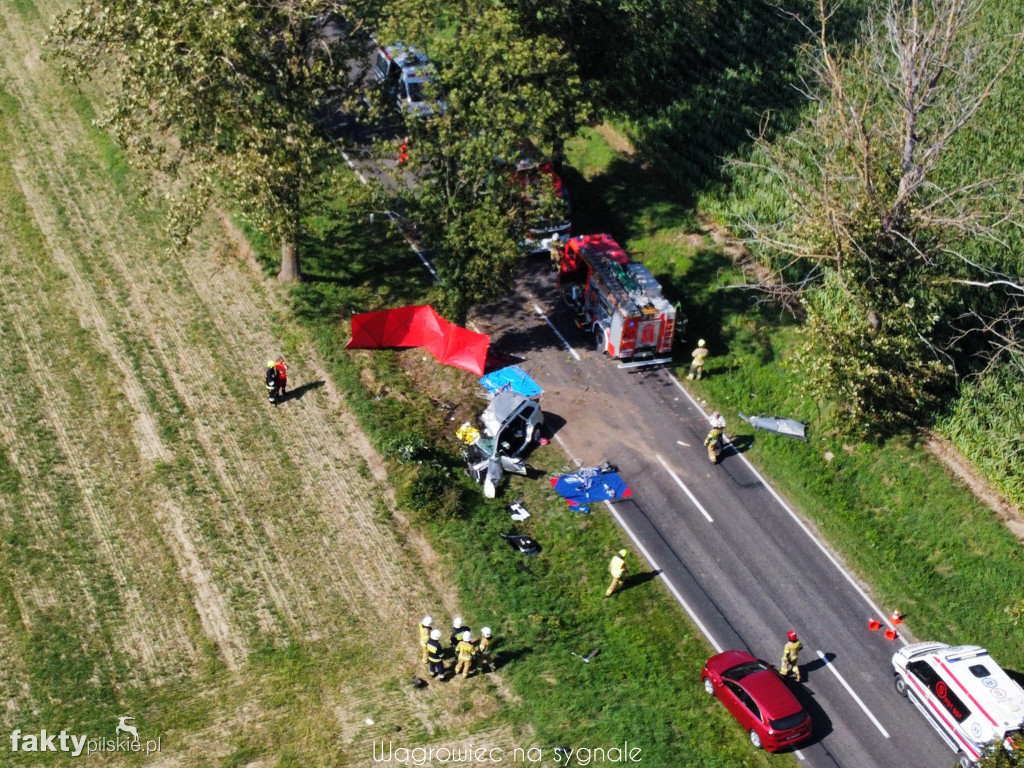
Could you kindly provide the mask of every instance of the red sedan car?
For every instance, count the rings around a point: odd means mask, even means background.
[[[812,729],[812,720],[775,670],[744,651],[730,650],[716,655],[708,659],[702,670],[702,678],[705,689],[709,695],[717,696],[748,733],[753,746],[772,752],[790,746],[808,737]]]

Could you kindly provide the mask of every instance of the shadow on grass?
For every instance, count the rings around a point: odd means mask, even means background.
[[[318,389],[324,386],[326,382],[322,380],[307,383],[286,392],[278,401],[282,403],[292,400],[298,400],[305,396],[306,393],[312,390]]]
[[[503,650],[494,654],[493,661],[493,667],[496,670],[515,662],[526,656],[532,652],[532,648],[527,646],[515,649]]]
[[[623,245],[631,237],[641,236],[647,232],[668,229],[683,229],[691,231],[697,226],[693,200],[686,196],[678,200],[658,177],[637,160],[629,157],[615,156],[604,170],[586,179],[576,169],[567,166],[564,170],[564,181],[573,196],[573,230],[575,234],[608,233]]]
[[[754,435],[738,435],[732,437],[729,441],[734,453],[743,453],[749,450],[754,445],[755,439]]]
[[[702,33],[677,50],[678,65],[673,69],[673,100],[652,109],[649,99],[640,98],[623,108],[635,125],[633,133],[638,152],[678,186],[684,198],[692,198],[723,180],[723,158],[741,153],[763,126],[773,135],[790,129],[807,100],[797,88],[799,48],[812,37],[802,23],[813,23],[814,9],[808,4],[783,11],[769,3],[753,4],[737,0],[726,0],[718,5],[713,22],[702,28]],[[844,5],[830,20],[830,36],[841,43],[855,33],[862,16],[856,2]]]
[[[435,284],[424,266],[396,231],[380,220],[371,225],[367,220],[354,220],[351,212],[341,212],[338,216],[349,215],[346,219],[318,220],[300,240],[299,247],[302,259],[303,281],[292,292],[293,311],[302,320],[309,321],[346,319],[353,314],[392,307],[426,303]]]
[[[623,579],[621,586],[618,591],[624,591],[632,588],[641,586],[657,578],[663,572],[659,569],[639,573],[630,575]]]

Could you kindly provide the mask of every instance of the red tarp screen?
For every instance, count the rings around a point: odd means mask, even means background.
[[[430,305],[405,307],[355,315],[352,318],[352,337],[345,348],[424,347],[441,363],[465,369],[482,376],[489,344],[489,336],[471,331],[450,323],[438,315]]]

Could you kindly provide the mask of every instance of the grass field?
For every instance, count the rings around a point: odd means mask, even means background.
[[[701,693],[696,673],[708,650],[661,589],[627,591],[617,613],[589,599],[590,588],[562,589],[564,568],[582,569],[593,582],[604,580],[605,562],[555,559],[511,590],[501,617],[487,612],[494,594],[517,578],[486,559],[462,560],[486,522],[410,528],[396,503],[383,456],[363,437],[352,413],[380,409],[402,429],[377,442],[389,456],[432,421],[418,407],[423,391],[373,398],[405,375],[396,357],[382,354],[378,369],[340,350],[348,313],[423,298],[431,286],[402,242],[378,226],[337,222],[330,214],[312,224],[319,246],[306,262],[307,282],[292,292],[279,288],[233,227],[214,212],[183,255],[168,251],[160,201],[139,192],[141,183],[105,134],[92,128],[91,98],[62,83],[39,52],[51,8],[24,2],[0,5],[0,144],[7,153],[0,174],[0,326],[9,356],[0,383],[0,664],[6,706],[0,716],[0,743],[5,765],[69,764],[71,752],[37,752],[43,732],[85,737],[89,765],[249,768],[370,765],[375,742],[393,747],[534,749],[529,764],[552,765],[554,743],[608,749],[631,740],[650,765],[766,765],[725,713]],[[444,623],[461,611],[474,627],[491,620],[499,637],[500,674],[416,691],[407,681],[419,666],[415,624],[428,611]],[[265,359],[286,356],[295,395],[276,409],[267,404],[262,379]],[[112,746],[122,716],[139,731],[141,754]],[[611,522],[595,520],[593,531],[580,531],[602,548],[622,546]],[[602,663],[585,666],[569,654],[592,642],[603,646]]]
[[[580,517],[530,483],[513,487],[538,514],[531,530],[550,551],[526,573],[495,553],[497,507],[466,487],[454,464],[419,441],[449,429],[429,400],[472,388],[472,377],[444,368],[424,387],[417,356],[345,354],[345,318],[352,312],[426,299],[433,287],[413,256],[380,225],[343,221],[344,206],[314,221],[302,286],[285,293],[230,226],[214,215],[183,256],[168,253],[159,202],[138,193],[138,180],[105,135],[91,128],[91,102],[60,81],[38,54],[50,9],[27,1],[0,5],[0,143],[7,156],[0,168],[0,327],[9,351],[0,384],[0,680],[7,695],[0,733],[66,732],[111,740],[119,717],[131,716],[143,742],[160,738],[159,754],[94,753],[87,764],[180,767],[360,766],[373,764],[371,744],[542,749],[550,766],[553,744],[606,748],[627,740],[644,750],[646,765],[731,766],[794,763],[753,752],[728,716],[704,698],[695,676],[708,648],[656,582],[603,602],[592,597],[622,536],[605,515]],[[1020,560],[1004,532],[916,446],[844,446],[817,434],[808,446],[791,443],[753,459],[788,481],[783,489],[805,506],[885,598],[898,599],[916,631],[991,644],[1001,662],[1021,667],[1018,619]],[[727,409],[792,407],[794,416],[815,415],[787,386],[778,347],[793,330],[776,315],[748,311],[741,294],[722,290],[731,275],[728,255],[706,235],[685,198],[667,201],[660,180],[595,131],[573,146],[571,186],[585,212],[580,231],[607,229],[644,251],[673,294],[687,297],[693,324],[718,350],[702,393]],[[457,613],[497,628],[500,674],[415,692],[407,680],[419,667],[414,627],[425,612],[444,622]],[[298,396],[274,410],[264,401],[263,361],[283,352]],[[430,467],[449,516],[408,524],[402,512],[431,501],[414,494]],[[13,766],[72,762],[65,754],[19,753],[6,759]],[[600,663],[584,665],[570,654],[601,647]],[[384,471],[410,445],[415,458],[388,476]],[[553,450],[537,460],[545,473],[562,468]]]
[[[416,662],[415,625],[425,610],[453,613],[459,606],[443,563],[427,568],[431,547],[393,517],[382,463],[356,428],[342,398],[293,324],[281,295],[215,217],[181,258],[167,252],[159,203],[138,193],[138,181],[105,136],[92,128],[90,101],[58,80],[39,52],[51,7],[24,2],[0,4],[0,143],[6,155],[0,169],[0,327],[8,358],[0,373],[0,641],[0,677],[7,700],[0,718],[0,734],[59,732],[112,740],[119,717],[133,717],[143,743],[160,738],[161,752],[153,755],[93,754],[89,765],[256,766],[366,765],[370,736],[398,732],[410,742],[481,740],[507,747],[530,729],[509,724],[501,686],[417,692],[405,683]],[[277,409],[268,406],[262,380],[265,359],[284,353],[297,396]],[[5,765],[61,762],[67,754],[20,752],[2,759]]]

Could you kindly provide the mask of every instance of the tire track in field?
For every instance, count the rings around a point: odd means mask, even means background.
[[[415,546],[425,543],[375,518],[379,506],[393,511],[393,501],[382,487],[381,464],[330,382],[274,409],[266,405],[261,361],[281,348],[273,329],[283,312],[277,286],[238,261],[212,262],[220,247],[206,240],[182,262],[138,246],[154,244],[153,220],[106,179],[102,150],[62,93],[17,14],[0,6],[8,46],[0,54],[9,73],[32,64],[32,77],[11,77],[3,86],[18,101],[21,141],[11,149],[28,209],[51,251],[18,257],[43,260],[67,274],[61,306],[19,306],[14,320],[30,330],[21,346],[36,349],[32,382],[48,405],[45,421],[68,456],[69,475],[92,509],[74,510],[90,523],[123,605],[116,625],[108,625],[123,664],[144,681],[197,672],[200,654],[192,632],[203,632],[231,668],[243,675],[252,641],[284,643],[307,638],[339,644],[372,642],[380,657],[335,690],[333,717],[344,733],[357,733],[358,714],[387,700],[397,721],[416,711],[428,732],[445,706],[444,693],[388,692],[397,667],[418,669],[415,626],[424,612],[452,611],[458,605],[442,574],[419,567]],[[64,390],[60,344],[45,338],[48,308],[75,317],[109,365],[118,390],[103,403],[113,411],[119,394],[128,406],[134,446],[109,445],[109,457],[90,449],[89,440],[111,434],[100,413],[77,412]],[[207,765],[232,749],[232,736],[242,726],[230,717],[216,719],[217,728],[176,735],[189,755],[166,764]],[[301,342],[291,342],[292,387],[326,379],[315,355]],[[51,526],[52,498],[31,501],[40,526]],[[496,706],[493,701],[444,728],[473,723]],[[2,287],[5,303],[24,298],[24,284]],[[98,487],[116,476],[128,488],[119,494]],[[75,588],[89,595],[91,574],[78,572]],[[38,602],[67,598],[46,590],[27,597]],[[150,582],[175,580],[174,592],[156,590]],[[107,378],[82,373],[84,381],[108,385]],[[161,435],[170,414],[178,433]]]
[[[343,604],[364,604],[384,618],[419,614],[416,607],[389,608],[394,602],[380,597],[405,594],[393,556],[400,548],[385,529],[373,523],[373,484],[355,482],[342,471],[322,473],[324,463],[340,469],[367,455],[371,466],[380,465],[350,419],[341,414],[339,396],[328,387],[321,391],[331,405],[302,419],[290,418],[288,424],[297,427],[286,442],[293,444],[288,448],[307,494],[315,498],[337,500],[329,509],[317,554],[309,560],[321,563],[321,587],[325,581],[344,595]],[[74,229],[101,233],[97,246],[113,260],[119,274],[110,276],[129,293],[133,317],[143,326],[162,330],[153,340],[165,371],[183,365],[194,371],[212,370],[216,362],[211,350],[197,349],[175,329],[175,320],[187,316],[187,308],[159,289],[168,278],[148,260],[124,257],[136,235],[132,218],[101,190],[72,188],[70,178],[54,169],[47,180],[69,205],[64,214],[75,213]],[[222,394],[176,381],[177,392],[191,413],[202,414],[193,425],[222,486],[238,501],[241,486],[263,475],[262,461],[253,461],[251,446],[240,446],[217,409]],[[293,624],[300,608],[306,624],[315,628],[324,615],[320,607],[303,598],[307,592],[301,581],[279,562],[276,567],[257,556],[255,569],[280,614]],[[225,297],[248,297],[252,286],[236,285],[233,292],[224,292],[224,278],[239,277],[230,270],[221,270],[215,283],[208,280],[209,263],[198,259],[191,279],[198,289],[209,283],[216,289],[205,294],[206,305],[226,311],[233,324],[247,329],[263,328],[268,308],[251,300],[225,302]],[[69,259],[63,258],[60,266],[73,277],[75,304],[83,307],[83,323],[102,331],[106,327],[98,307],[100,290],[87,286]],[[259,342],[251,334],[231,335],[229,327],[226,342],[236,349],[249,349],[237,366],[261,359],[274,342],[267,332]],[[75,126],[59,125],[39,114],[35,120],[48,135],[66,135],[50,168],[60,169],[67,154],[62,145],[79,146],[86,139],[67,133]],[[140,386],[128,386],[130,400],[138,413],[146,413]],[[119,360],[119,350],[108,334],[102,334],[111,357]],[[258,525],[242,511],[240,522],[252,531]],[[150,454],[167,455],[164,446],[151,443]],[[219,615],[218,606],[204,606],[201,615]],[[280,539],[276,526],[263,526],[272,539]],[[47,228],[51,242],[58,238],[52,220]],[[38,218],[45,220],[54,216],[39,212],[39,203],[33,202]],[[45,197],[38,189],[28,196],[35,202]],[[342,450],[355,440],[361,442],[350,451]],[[280,423],[268,426],[284,435]],[[135,382],[125,364],[126,381]],[[242,272],[243,282],[251,283],[251,275]],[[263,615],[264,629],[274,622]],[[84,201],[80,210],[74,210],[78,201]],[[105,310],[112,302],[101,301]],[[96,524],[102,532],[104,520]]]
[[[49,137],[49,142],[26,141],[10,148],[13,168],[34,222],[46,240],[47,252],[34,257],[50,257],[70,283],[68,298],[59,309],[77,312],[81,327],[89,329],[120,376],[120,389],[134,414],[135,442],[144,463],[171,457],[157,435],[155,421],[146,404],[142,386],[112,334],[107,317],[112,304],[94,292],[69,253],[80,250],[90,237],[73,238],[66,230],[81,200],[104,198],[82,184],[72,188],[72,169],[81,171],[81,165],[73,160],[75,149],[92,144],[79,121],[59,121],[56,114],[75,114],[67,102],[55,109],[37,96],[38,92],[61,93],[45,67],[33,66],[33,77],[26,79],[11,78],[4,84],[18,102],[17,124],[26,136]],[[63,382],[54,374],[61,366],[35,356],[34,377],[49,408],[47,422],[57,436],[84,502],[82,506],[95,531],[98,550],[112,569],[115,583],[122,585],[121,596],[126,617],[120,634],[121,652],[136,659],[143,669],[156,674],[194,662],[195,650],[186,623],[177,611],[158,610],[152,593],[144,597],[137,586],[151,580],[150,559],[142,553],[133,558],[129,550],[139,540],[121,538],[124,519],[100,501],[94,503],[91,489],[98,484],[102,470],[83,463],[81,440],[87,435],[103,435],[103,425],[90,420],[93,414],[74,412],[62,392]],[[0,9],[8,39],[6,71],[17,72],[17,58],[38,64],[38,46],[10,13]],[[19,313],[17,327],[46,327],[46,317],[29,315],[33,308],[21,294],[13,293],[5,303]],[[103,213],[114,222],[128,218],[128,211],[109,205]],[[36,348],[44,349],[46,344],[25,341],[30,360]],[[38,519],[45,520],[53,507],[44,503]],[[138,464],[138,457],[118,456],[120,463]],[[112,446],[112,450],[123,451],[124,446]]]

